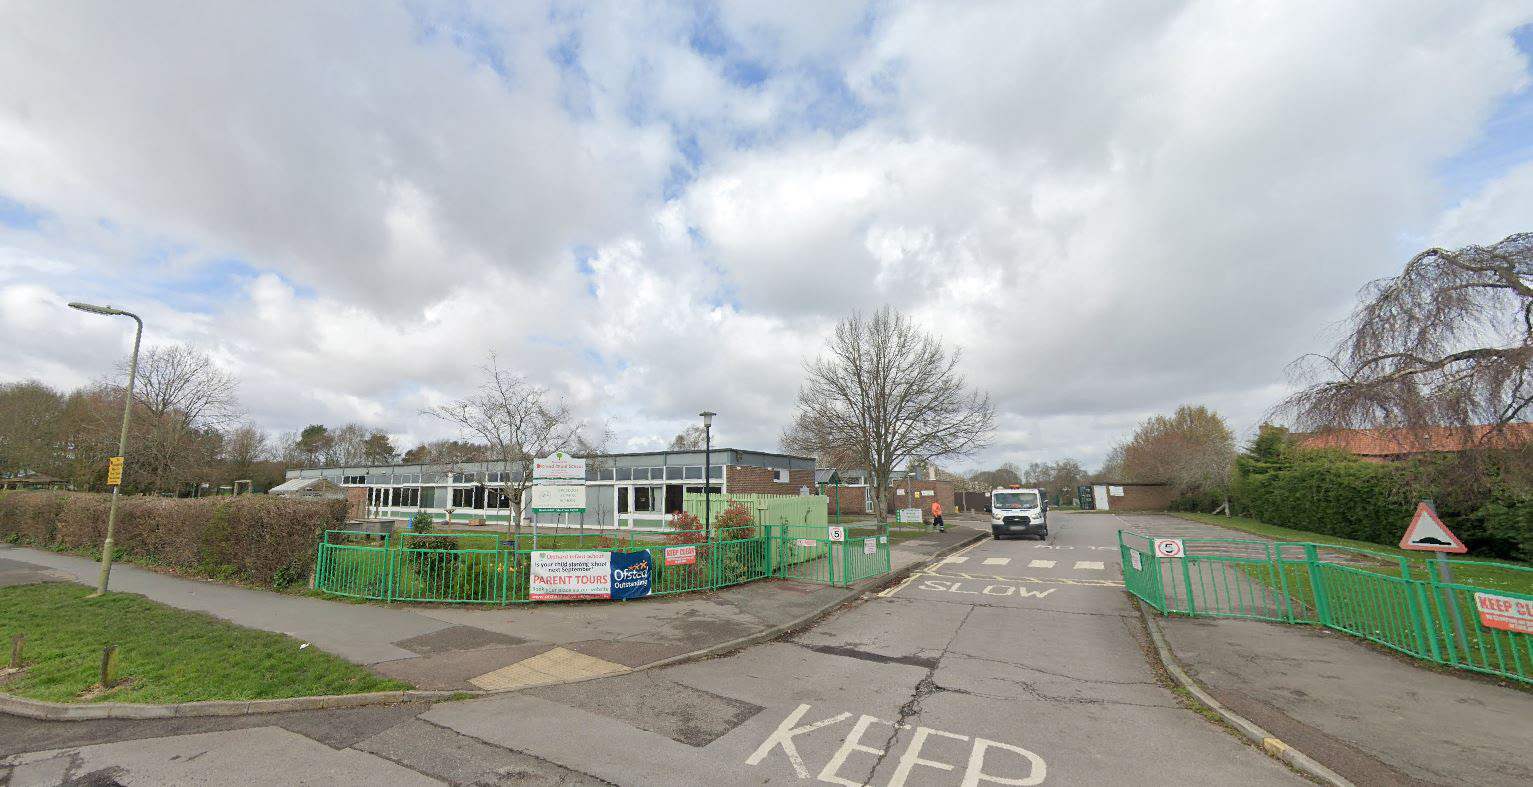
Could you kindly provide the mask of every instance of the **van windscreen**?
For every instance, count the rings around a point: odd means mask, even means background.
[[[994,493],[992,497],[992,509],[1029,509],[1038,507],[1039,503],[1038,495],[1034,492],[1008,492],[1006,493]]]

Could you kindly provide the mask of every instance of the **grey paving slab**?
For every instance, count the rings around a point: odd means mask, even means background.
[[[1331,769],[1360,783],[1396,783],[1520,785],[1533,784],[1533,694],[1482,680],[1424,668],[1370,648],[1344,635],[1317,628],[1237,620],[1167,618],[1160,621],[1168,643],[1187,672],[1219,700],[1282,738],[1290,740]]]
[[[374,784],[435,786],[445,783],[371,754],[349,749],[337,750],[278,727],[262,727],[232,732],[215,732],[93,745],[10,756],[0,766],[10,768],[10,787],[55,787],[61,784],[119,784],[196,785],[238,783],[246,785],[341,784]]]

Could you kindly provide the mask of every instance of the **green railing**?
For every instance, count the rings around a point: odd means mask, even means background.
[[[529,602],[529,571],[534,550],[512,548],[495,533],[451,534],[453,548],[441,547],[442,534],[378,534],[355,531],[326,531],[318,548],[314,588],[331,594],[384,601],[501,604]],[[762,579],[780,578],[842,586],[887,573],[891,566],[886,534],[846,535],[846,540],[832,541],[826,524],[795,527],[770,526],[715,533],[715,540],[687,543],[686,534],[672,534],[671,543],[644,542],[543,551],[647,551],[651,557],[651,596],[712,590]],[[666,565],[666,549],[693,547],[692,562]]]
[[[1505,622],[1487,626],[1475,594],[1489,594],[1533,612],[1533,595],[1443,580],[1430,560],[1425,569],[1400,556],[1328,545],[1237,539],[1181,539],[1185,556],[1173,558],[1155,557],[1152,538],[1135,532],[1119,530],[1119,544],[1126,590],[1164,614],[1237,618],[1326,626],[1434,663],[1533,683],[1533,631],[1504,629]],[[1448,560],[1455,572],[1480,576],[1533,573],[1531,567],[1479,561]]]

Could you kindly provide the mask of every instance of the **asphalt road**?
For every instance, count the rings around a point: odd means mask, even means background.
[[[1067,785],[1304,784],[1297,775],[1186,708],[1156,678],[1143,653],[1141,625],[1121,589],[1114,516],[1053,513],[1050,540],[985,541],[803,632],[729,656],[680,666],[439,706],[229,720],[53,724],[0,719],[0,761],[11,766],[10,784],[113,783],[376,783],[708,785],[826,783],[848,785]]]

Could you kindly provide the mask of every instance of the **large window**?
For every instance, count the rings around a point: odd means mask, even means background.
[[[991,504],[992,509],[1030,509],[1039,507],[1039,496],[1034,492],[998,492],[993,494]]]
[[[415,507],[419,506],[420,498],[420,489],[417,487],[397,487],[392,490],[393,494],[393,499],[391,505],[401,507]]]

